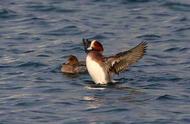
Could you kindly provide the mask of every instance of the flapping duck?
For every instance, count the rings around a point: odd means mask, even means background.
[[[113,56],[105,57],[103,54],[104,49],[102,45],[99,41],[95,40],[90,41],[85,39],[83,39],[83,42],[85,50],[87,53],[86,59],[86,63],[87,69],[94,82],[97,84],[107,84],[113,82],[112,77],[113,74],[118,74],[122,72],[127,70],[129,67],[130,66],[135,63],[143,57],[146,51],[147,44],[146,42],[142,42],[135,47],[127,51],[124,51],[114,55]]]

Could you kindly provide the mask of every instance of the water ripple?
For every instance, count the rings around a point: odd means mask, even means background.
[[[163,101],[168,100],[178,100],[176,96],[172,96],[167,94],[160,96],[155,99],[158,100]]]
[[[28,9],[31,11],[47,12],[53,12],[68,13],[78,12],[81,10],[73,8],[72,9],[70,8],[64,8],[58,4],[56,5],[50,4],[46,4],[38,3],[30,2],[32,3],[28,3],[26,7]]]
[[[0,8],[0,19],[7,19],[12,18],[16,16],[17,16],[16,12],[12,10],[8,9],[4,9]]]
[[[122,2],[120,3],[124,4],[137,3],[142,3],[152,1],[150,0],[122,0]]]
[[[76,26],[67,26],[59,29],[51,30],[47,32],[41,34],[48,35],[60,36],[63,35],[77,35],[82,34],[82,31]]]
[[[180,11],[189,12],[190,10],[190,4],[177,2],[167,2],[162,5],[165,6],[175,11]]]
[[[190,31],[190,27],[182,27],[180,28],[175,30],[175,32],[176,32],[189,31]]]
[[[171,47],[173,48],[169,48],[163,51],[168,52],[175,52],[173,51],[180,52],[186,52],[190,50],[190,48],[185,48],[175,47]]]
[[[154,34],[144,34],[146,35],[142,35],[135,37],[138,38],[149,41],[150,40],[156,40],[161,38],[161,36]]]
[[[38,62],[28,62],[18,65],[18,67],[39,67],[48,66],[46,64]]]

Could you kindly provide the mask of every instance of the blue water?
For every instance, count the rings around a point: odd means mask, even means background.
[[[190,21],[190,0],[63,0],[1,0],[0,3],[0,124],[46,124],[70,123],[93,124],[121,124],[125,123],[132,124],[190,124]],[[124,50],[129,49],[136,45],[142,41],[148,41],[148,48],[146,56],[126,72],[114,78],[120,82],[116,85],[102,87],[94,85],[89,75],[85,74],[72,76],[60,73],[60,64],[66,61],[68,55],[73,54],[82,60],[86,56],[83,50],[82,42],[82,38],[87,38],[98,39],[104,44],[105,50],[105,55],[111,55]]]

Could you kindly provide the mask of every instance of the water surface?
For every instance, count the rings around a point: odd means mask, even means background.
[[[79,123],[106,124],[110,123],[149,124],[163,124],[167,123],[176,124],[188,124],[190,120],[190,47],[189,43],[190,37],[190,4],[189,0],[119,0],[60,0],[16,0],[12,1],[0,0],[0,122],[3,124],[29,124]],[[60,73],[60,65],[67,60],[68,55],[72,54],[76,55],[82,60],[86,56],[83,50],[82,42],[82,38],[98,39],[104,44],[105,50],[105,55],[111,55],[124,50],[129,49],[136,45],[142,41],[148,41],[148,46],[147,55],[128,71],[114,78],[120,82],[116,85],[100,87],[93,84],[89,75],[87,74],[72,76]]]

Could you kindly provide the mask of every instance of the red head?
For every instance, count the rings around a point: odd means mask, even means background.
[[[91,50],[96,51],[103,52],[104,49],[103,48],[102,44],[96,40],[93,40],[90,45],[90,48],[89,46],[87,50]]]

